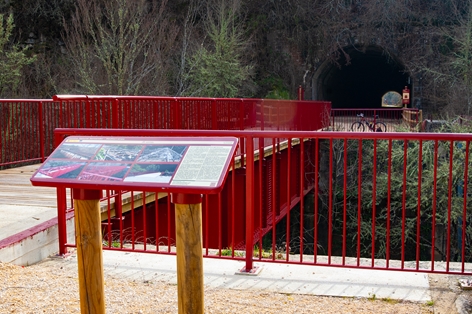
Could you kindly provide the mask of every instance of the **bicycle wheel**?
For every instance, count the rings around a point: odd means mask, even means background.
[[[387,128],[385,123],[381,122],[376,122],[375,124],[374,131],[377,132],[386,132]]]
[[[351,131],[356,132],[364,132],[365,128],[364,124],[361,122],[358,121],[354,122],[351,126]]]

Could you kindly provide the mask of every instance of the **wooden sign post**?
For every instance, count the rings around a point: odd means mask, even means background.
[[[178,296],[178,314],[204,314],[204,294],[202,238],[202,196],[191,194],[172,194],[172,201],[175,205],[176,242],[177,258],[177,274]]]
[[[81,314],[105,314],[104,279],[102,249],[102,240],[101,229],[100,208],[99,204],[101,196],[101,190],[93,190],[73,189],[73,194],[75,213],[75,222],[79,286]]]
[[[102,190],[126,189],[132,191],[163,191],[171,193],[172,201],[175,205],[177,258],[178,303],[179,313],[192,314],[204,314],[202,231],[202,194],[220,193],[239,139],[232,137],[217,138],[193,137],[187,138],[111,137],[71,136],[63,141],[31,178],[32,185],[72,188],[74,200],[81,314],[105,314],[101,223],[99,204]]]

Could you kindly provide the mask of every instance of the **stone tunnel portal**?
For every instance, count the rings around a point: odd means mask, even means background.
[[[382,48],[375,46],[370,46],[362,51],[354,47],[343,49],[349,55],[350,61],[348,64],[345,56],[341,53],[341,58],[338,60],[339,66],[327,60],[318,70],[313,77],[313,98],[317,100],[326,100],[332,102],[332,108],[380,108],[382,95],[389,91],[395,91],[402,93],[403,88],[407,86],[411,89],[409,79],[409,75],[400,61],[391,55],[387,55]]]

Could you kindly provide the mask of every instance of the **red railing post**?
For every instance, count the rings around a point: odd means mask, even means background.
[[[250,272],[253,267],[253,256],[254,226],[254,159],[254,138],[251,136],[245,136],[246,144],[246,209],[246,261],[245,272]]]
[[[57,188],[57,201],[58,223],[58,235],[59,251],[59,255],[63,255],[67,254],[67,250],[66,246],[67,240],[67,231],[66,222],[67,224],[66,211],[67,206],[66,203],[66,188]]]
[[[299,84],[298,91],[298,100],[300,101],[304,100],[304,88],[300,85]]]
[[[119,112],[119,101],[118,99],[114,99],[112,103],[112,127],[115,128],[119,128],[118,124]]]
[[[176,129],[181,129],[182,127],[182,120],[181,122],[182,116],[182,111],[181,109],[182,103],[178,101],[178,98],[174,98],[173,107],[174,124],[171,127],[171,128]]]
[[[239,103],[239,113],[240,111],[239,120],[240,127],[239,128],[240,130],[244,130],[245,128],[245,112],[244,100],[242,97]],[[250,124],[250,119],[249,122]]]
[[[44,102],[40,101],[38,111],[39,109],[38,120],[38,127],[40,146],[40,150],[41,162],[43,163],[45,160],[45,145],[44,141],[45,137],[44,135],[43,118],[43,103]]]
[[[217,105],[216,98],[213,98],[211,102],[212,120],[211,125],[212,123],[212,128],[213,130],[217,130],[218,129],[217,112]]]
[[[336,113],[335,111],[331,111],[331,122],[332,120],[331,125],[331,126],[333,130],[337,129],[335,127],[335,113]]]

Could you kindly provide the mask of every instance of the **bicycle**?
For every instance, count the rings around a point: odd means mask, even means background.
[[[365,126],[367,126],[370,131],[375,132],[386,132],[387,127],[385,123],[376,121],[377,118],[378,120],[378,115],[373,116],[373,120],[371,121],[367,121],[363,113],[357,114],[358,118],[359,116],[359,120],[351,124],[351,131],[358,132],[364,132],[365,130]]]

